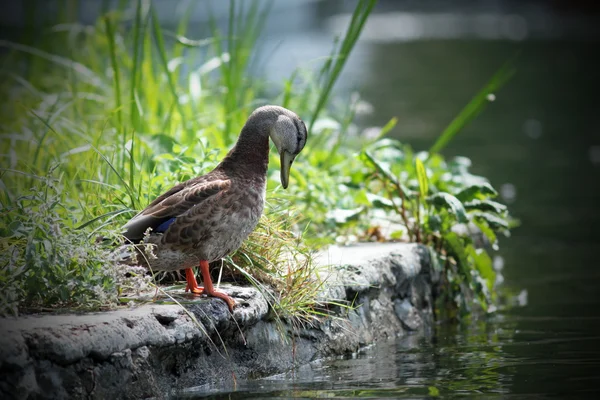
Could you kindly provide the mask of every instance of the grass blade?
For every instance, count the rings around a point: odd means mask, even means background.
[[[82,64],[67,58],[60,56],[48,53],[42,50],[29,46],[12,42],[10,41],[0,39],[0,47],[8,48],[26,53],[46,60],[50,62],[67,68],[86,78],[86,82],[93,86],[100,88],[104,86],[104,82],[91,70]]]
[[[425,168],[423,163],[420,158],[415,158],[415,164],[417,175],[418,180],[421,199],[425,199],[429,191],[428,186],[428,180]]]
[[[125,213],[132,212],[130,213],[136,212],[135,210],[127,208],[123,209],[121,209],[108,212],[101,215],[93,218],[78,226],[74,229],[78,230],[82,229],[90,225],[99,220],[101,220],[108,217],[115,216]]]
[[[155,9],[152,5],[151,12],[153,24],[153,29],[159,56],[163,70],[167,77],[168,85],[174,100],[177,109],[181,119],[183,130],[187,133],[188,137],[192,137],[194,134],[194,130],[189,128],[186,121],[186,116],[178,96],[175,82],[172,73],[169,71],[167,55],[164,39],[157,14]]]
[[[141,64],[140,63],[141,51],[140,40],[142,35],[143,19],[142,12],[143,14],[142,6],[143,0],[137,0],[136,11],[133,29],[133,63],[130,76],[130,114],[131,124],[136,130],[140,130],[140,113],[138,109],[139,102],[136,93],[136,89],[139,80]]]
[[[131,188],[121,174],[109,159],[94,146],[92,148],[106,163],[109,167],[115,174],[121,183],[125,188],[127,194],[130,199],[132,208],[136,209],[137,202],[133,192]]]
[[[445,129],[430,149],[429,153],[438,153],[447,146],[457,133],[480,113],[490,101],[489,97],[501,88],[514,74],[515,70],[513,66],[513,60],[511,59],[502,66],[493,76],[488,82],[466,106],[461,111],[451,122]]]
[[[117,111],[118,130],[123,134],[123,145],[125,142],[123,123],[121,94],[120,77],[117,59],[115,41],[115,33],[109,16],[107,15],[103,17],[109,47],[109,55],[114,78],[114,92]]]
[[[326,62],[322,70],[322,74],[324,89],[320,92],[318,100],[311,117],[308,130],[310,134],[316,120],[329,98],[331,91],[339,76],[348,58],[358,39],[366,21],[377,1],[378,0],[360,0],[354,11],[349,25],[339,50],[336,54],[332,55],[332,58]]]

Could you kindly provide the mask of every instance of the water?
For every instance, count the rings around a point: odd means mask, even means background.
[[[376,37],[357,48],[341,81],[339,89],[357,89],[374,107],[374,113],[360,118],[361,126],[381,125],[394,115],[400,119],[392,135],[420,149],[426,149],[440,132],[504,61],[520,51],[515,78],[497,94],[497,99],[443,151],[447,156],[462,155],[472,158],[474,172],[489,177],[521,224],[510,239],[500,242],[506,287],[516,292],[527,289],[527,305],[506,310],[477,322],[437,326],[430,334],[418,334],[379,344],[350,359],[326,360],[291,373],[252,382],[241,382],[237,388],[201,387],[186,392],[191,397],[232,398],[424,398],[438,393],[443,396],[522,398],[575,397],[591,398],[600,392],[600,309],[598,251],[600,239],[600,129],[598,91],[600,87],[600,63],[593,49],[598,37],[555,34],[551,26],[548,32],[520,41],[475,39],[467,37],[458,40],[378,41]],[[293,57],[272,57],[277,68],[302,54],[311,55],[327,45],[327,31],[313,27],[309,36],[315,47],[306,46],[307,38],[294,32],[289,38],[274,39],[296,50]],[[287,54],[285,45],[277,51]]]
[[[599,338],[581,326],[587,322],[577,318],[535,318],[512,314],[494,316],[491,321],[474,323],[468,326],[439,326],[433,335],[414,335],[378,344],[366,350],[355,358],[330,360],[303,367],[296,372],[251,382],[243,382],[235,390],[231,389],[204,387],[189,391],[185,397],[197,397],[239,399],[256,398],[430,398],[436,393],[444,397],[509,397],[546,398],[556,396],[593,395],[600,378],[593,367],[598,363],[600,353],[590,346]],[[574,324],[568,329],[564,329],[567,321]]]

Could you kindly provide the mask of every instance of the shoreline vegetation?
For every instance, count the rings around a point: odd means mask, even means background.
[[[318,270],[311,257],[319,248],[354,237],[362,241],[402,241],[423,243],[430,249],[434,266],[443,276],[436,298],[436,312],[440,318],[454,318],[478,310],[491,313],[498,305],[497,280],[489,253],[498,250],[498,234],[507,236],[513,223],[505,206],[494,200],[497,193],[486,178],[470,174],[471,161],[463,157],[444,158],[440,153],[465,124],[482,111],[513,73],[511,62],[502,67],[440,135],[429,151],[414,151],[410,146],[385,136],[395,126],[395,117],[384,123],[375,138],[362,132],[352,133],[354,118],[363,101],[355,95],[342,108],[330,106],[334,87],[377,1],[359,0],[348,27],[316,70],[296,69],[276,94],[265,97],[265,83],[248,74],[272,2],[230,0],[228,31],[222,32],[211,18],[209,38],[188,38],[189,12],[185,13],[175,33],[163,29],[151,1],[138,0],[104,14],[92,26],[62,21],[43,27],[44,35],[34,42],[1,40],[0,94],[6,100],[0,110],[0,314],[8,315],[49,310],[103,310],[131,302],[140,291],[163,288],[160,282],[171,282],[178,277],[150,276],[143,270],[118,266],[111,248],[96,244],[95,237],[104,236],[120,244],[119,227],[167,187],[209,171],[228,152],[250,112],[266,102],[289,108],[305,119],[310,134],[305,149],[296,161],[287,193],[281,190],[277,177],[280,159],[271,153],[266,210],[258,227],[238,252],[224,260],[225,271],[237,279],[245,279],[265,294],[274,313],[281,318],[309,324],[327,315],[329,304],[348,308],[354,305],[317,297],[326,282],[327,271]],[[374,221],[383,221],[398,228],[385,236]]]

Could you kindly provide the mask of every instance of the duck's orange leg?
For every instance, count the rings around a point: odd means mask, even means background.
[[[185,271],[187,285],[186,286],[185,292],[189,291],[194,294],[198,294],[199,295],[204,293],[204,288],[198,286],[193,269],[191,268],[186,268]]]
[[[200,268],[203,280],[204,287],[198,287],[193,270],[190,268],[185,269],[187,282],[186,291],[190,291],[195,294],[206,294],[210,296],[219,298],[225,301],[228,306],[230,311],[233,312],[233,308],[235,305],[234,299],[222,292],[215,290],[209,272],[209,263],[203,259],[200,263]]]

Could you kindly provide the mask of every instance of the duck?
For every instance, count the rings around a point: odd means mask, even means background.
[[[122,233],[127,243],[151,245],[153,257],[130,257],[130,262],[144,266],[152,271],[168,271],[185,270],[186,284],[185,292],[222,299],[232,313],[236,304],[234,299],[224,292],[214,288],[209,269],[209,263],[219,260],[237,250],[255,228],[264,210],[270,145],[269,137],[276,147],[280,157],[280,180],[283,188],[287,190],[291,167],[296,157],[304,148],[307,137],[307,129],[301,118],[293,112],[283,107],[272,105],[267,105],[258,108],[251,113],[241,131],[235,144],[221,162],[210,172],[178,184],[156,198],[123,226]],[[199,265],[203,286],[198,285],[194,270]]]

